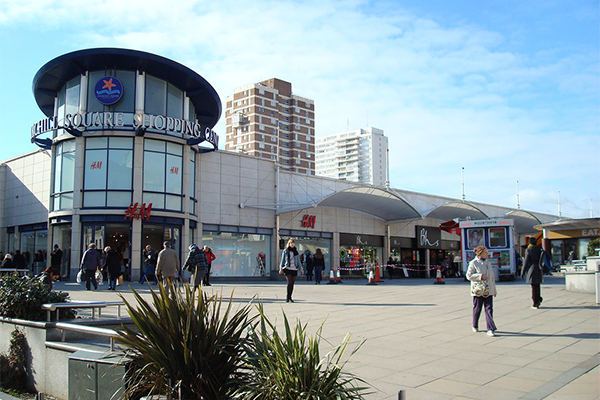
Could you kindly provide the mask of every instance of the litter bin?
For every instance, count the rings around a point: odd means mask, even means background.
[[[99,353],[80,350],[70,354],[68,362],[68,391],[70,400],[101,400],[121,398],[125,391],[125,377],[126,370],[124,365],[117,365],[122,359],[110,353]]]

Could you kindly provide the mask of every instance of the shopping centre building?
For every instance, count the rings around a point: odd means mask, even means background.
[[[218,257],[213,264],[213,276],[244,279],[275,279],[280,249],[287,239],[294,236],[301,251],[323,249],[327,266],[342,267],[342,274],[361,274],[367,264],[385,263],[389,256],[406,265],[410,277],[427,277],[433,267],[460,254],[460,236],[439,228],[441,223],[452,220],[513,219],[516,244],[525,245],[525,237],[537,233],[534,226],[555,221],[557,216],[383,187],[378,187],[285,171],[271,160],[218,150],[218,136],[213,130],[222,113],[222,102],[213,87],[197,73],[177,62],[149,53],[125,49],[101,48],[72,52],[51,60],[38,71],[33,84],[34,97],[47,118],[32,124],[31,138],[40,148],[0,164],[0,245],[3,252],[18,250],[27,255],[29,267],[47,265],[52,246],[57,243],[63,251],[62,278],[74,279],[83,252],[89,243],[118,249],[127,263],[127,277],[137,281],[143,268],[141,253],[146,244],[158,250],[166,240],[184,260],[190,243],[210,246]],[[266,271],[263,278],[256,264],[259,253],[265,255]]]

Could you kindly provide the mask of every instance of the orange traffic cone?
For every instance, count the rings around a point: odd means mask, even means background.
[[[330,271],[330,275],[329,280],[327,284],[336,284],[337,282],[335,280],[333,268],[331,268]]]
[[[437,269],[436,274],[436,282],[435,280],[434,284],[445,284],[445,283],[442,278],[442,269],[440,265]]]
[[[375,268],[375,276],[374,281],[377,282],[384,282],[381,280],[380,273],[380,269],[377,265]]]
[[[339,284],[343,283],[340,275],[340,270],[338,267],[337,272],[336,283],[341,283]]]

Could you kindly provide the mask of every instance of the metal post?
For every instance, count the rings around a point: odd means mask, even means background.
[[[406,400],[405,391],[406,390],[400,389],[398,392],[398,400]]]

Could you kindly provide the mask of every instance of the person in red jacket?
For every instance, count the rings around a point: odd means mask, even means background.
[[[209,247],[205,245],[203,248],[204,252],[206,255],[208,263],[208,269],[204,277],[203,284],[205,286],[211,286],[209,282],[210,275],[211,271],[211,266],[212,262],[216,257],[212,251]]]

